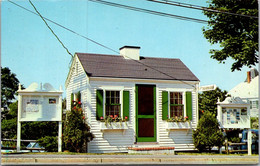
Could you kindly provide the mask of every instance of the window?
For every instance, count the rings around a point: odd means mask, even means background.
[[[49,104],[56,104],[56,99],[54,98],[49,98]]]
[[[173,117],[178,116],[176,117],[184,116],[184,112],[183,97],[183,93],[179,92],[170,92],[170,117]]]
[[[256,101],[250,101],[250,109],[258,109],[259,108],[258,105],[258,100],[254,100]]]
[[[107,116],[113,115],[113,116],[117,115],[119,118],[120,114],[121,107],[120,100],[120,91],[106,91],[105,94],[106,98],[105,109],[106,107],[105,114]]]

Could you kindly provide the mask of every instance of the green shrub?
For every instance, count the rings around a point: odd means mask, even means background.
[[[71,111],[67,112],[66,118],[64,126],[64,131],[63,140],[65,148],[65,149],[70,151],[71,152],[85,152],[84,147],[86,147],[86,143],[92,140],[94,137],[92,133],[90,133],[90,129],[88,125],[85,122],[85,117],[84,117],[80,102],[73,101],[74,106],[73,106]]]
[[[52,136],[46,136],[44,137],[43,137],[37,140],[37,142],[38,142],[40,146],[45,148],[45,151],[50,152],[57,152],[58,150],[58,143],[57,141],[58,137]]]
[[[219,126],[219,124],[214,114],[208,111],[206,111],[201,118],[198,123],[197,129],[193,131],[193,141],[196,148],[201,152],[206,150],[207,148],[209,151],[211,150],[213,146],[222,146],[224,139],[223,134],[220,129]]]
[[[251,117],[251,129],[259,129],[259,121],[258,117]]]

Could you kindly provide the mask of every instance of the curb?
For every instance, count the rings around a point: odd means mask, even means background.
[[[99,164],[103,164],[107,163],[109,164],[114,163],[118,163],[125,164],[132,163],[136,164],[143,163],[149,163],[160,164],[164,163],[181,164],[189,163],[196,164],[258,164],[259,160],[258,158],[251,158],[247,159],[243,158],[39,158],[35,157],[37,158],[2,158],[1,160],[2,164],[34,164],[43,164],[48,163],[48,164],[52,163],[59,164],[67,163],[72,163]]]

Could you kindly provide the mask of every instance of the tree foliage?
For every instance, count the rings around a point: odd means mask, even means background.
[[[58,148],[58,137],[56,136],[46,136],[44,137],[43,137],[37,140],[37,142],[38,142],[40,146],[45,148],[45,151],[50,152],[57,152]]]
[[[86,124],[84,115],[81,107],[81,103],[79,102],[73,101],[74,106],[72,107],[71,111],[68,111],[67,113],[65,122],[64,127],[64,131],[63,140],[65,147],[65,149],[70,151],[73,152],[83,152],[85,151],[84,146],[86,147],[86,143],[92,140],[94,137],[92,133],[90,133],[90,129],[88,125]]]
[[[217,115],[217,105],[218,99],[219,97],[220,101],[224,101],[226,97],[227,93],[227,91],[222,91],[221,89],[217,88],[215,90],[209,91],[205,91],[199,94],[198,96],[199,100],[198,99],[199,103],[200,116],[206,111],[212,112],[216,117]]]
[[[231,58],[236,61],[232,64],[231,71],[240,70],[244,65],[249,67],[258,63],[258,18],[238,16],[239,15],[232,15],[224,13],[219,13],[207,11],[204,11],[204,13],[209,19],[207,28],[203,28],[203,33],[206,39],[212,44],[220,43],[221,50],[214,49],[210,50],[211,58],[215,59],[223,64],[227,58]],[[254,16],[258,16],[258,0],[212,0],[209,3],[209,8],[225,12],[229,12],[233,13]]]
[[[197,129],[193,131],[193,136],[192,134],[194,145],[200,152],[205,151],[207,148],[209,151],[211,150],[213,146],[222,146],[224,139],[223,133],[221,131],[219,127],[219,124],[217,120],[213,114],[211,112],[207,111],[206,111],[198,123]]]
[[[8,107],[8,106],[11,102],[11,100],[15,99],[15,94],[18,89],[19,81],[16,77],[16,74],[12,73],[10,69],[8,67],[2,68],[1,66],[1,107]]]
[[[6,110],[2,112],[1,130],[1,137],[3,138],[7,138],[11,139],[16,138],[17,130],[17,115],[18,103],[17,101],[9,105],[9,110]]]

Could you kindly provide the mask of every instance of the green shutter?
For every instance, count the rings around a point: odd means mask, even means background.
[[[191,120],[192,120],[192,93],[190,92],[186,92],[186,116],[188,116],[188,119]]]
[[[103,90],[97,90],[96,93],[96,116],[97,120],[100,120],[101,117],[103,117]]]
[[[77,101],[80,102],[81,102],[81,95],[80,90],[77,94]]]
[[[74,95],[75,94],[71,93],[71,110],[74,104],[73,102],[74,100]]]
[[[129,92],[130,91],[123,91],[123,118],[122,116],[123,120],[126,116],[127,117],[127,121],[129,121],[129,114],[130,102],[129,97],[130,99]]]
[[[163,91],[162,94],[162,120],[167,120],[168,118],[168,92],[167,91]]]

